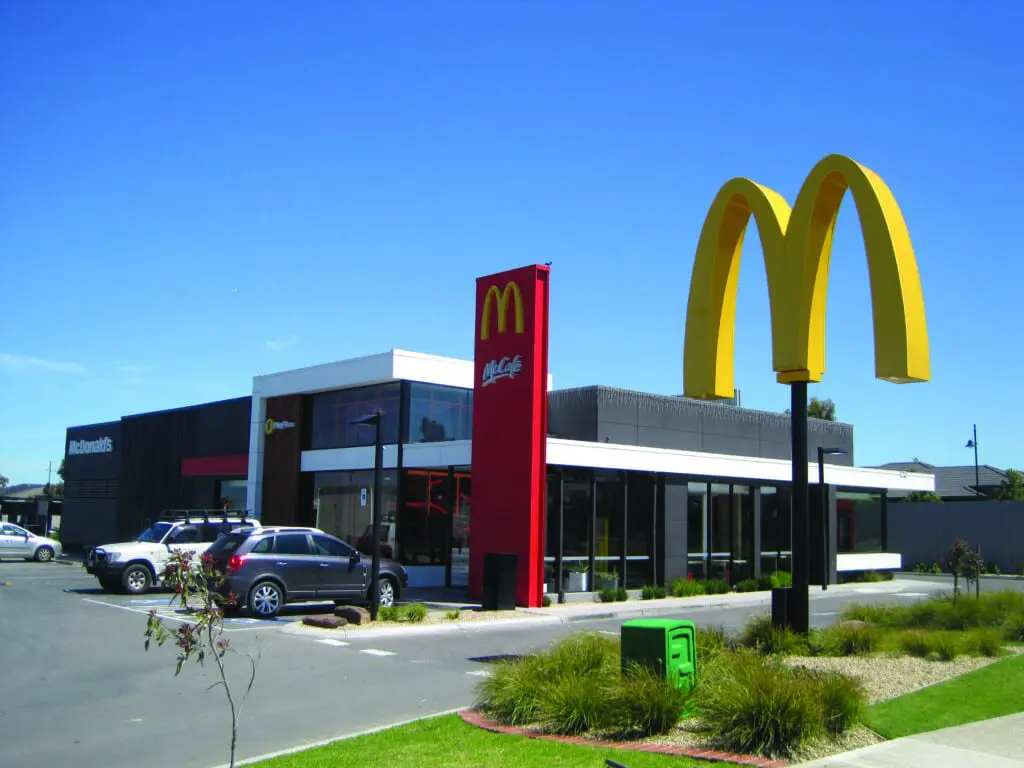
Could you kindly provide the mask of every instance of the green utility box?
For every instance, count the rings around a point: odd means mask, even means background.
[[[626,621],[621,627],[621,662],[624,673],[632,661],[648,666],[667,678],[675,680],[678,686],[688,690],[693,688],[697,681],[696,627],[692,621],[653,618]]]

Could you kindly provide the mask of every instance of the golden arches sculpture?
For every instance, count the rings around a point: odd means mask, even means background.
[[[687,308],[684,353],[684,394],[709,400],[734,396],[734,348],[738,275],[743,242],[751,217],[756,221],[764,255],[771,315],[773,368],[780,383],[819,382],[825,370],[825,315],[829,264],[836,218],[846,192],[851,190],[860,220],[868,263],[873,317],[876,377],[899,384],[930,380],[930,355],[922,289],[909,232],[895,198],[883,180],[870,169],[843,155],[829,155],[817,164],[804,181],[793,209],[778,192],[743,177],[725,182],[712,203],[701,231],[694,262]]]

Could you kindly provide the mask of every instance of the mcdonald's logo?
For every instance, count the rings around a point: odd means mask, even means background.
[[[832,240],[840,204],[849,189],[858,212],[868,262],[873,318],[876,378],[900,384],[930,380],[930,355],[924,303],[917,264],[907,226],[895,198],[885,182],[872,170],[843,155],[829,155],[817,164],[805,179],[792,209],[780,194],[747,178],[734,178],[724,184],[711,204],[698,241],[688,298],[684,350],[684,390],[687,396],[712,400],[734,396],[734,346],[738,276],[743,239],[752,215],[756,222],[763,250],[770,302],[773,368],[780,383],[819,382],[825,370],[825,308]]]
[[[267,418],[264,424],[264,430],[266,435],[269,436],[280,430],[293,428],[296,426],[295,422],[287,421],[276,421],[271,418]]]
[[[498,334],[507,332],[507,322],[508,306],[510,295],[514,298],[515,324],[515,334],[521,334],[525,333],[525,321],[522,294],[518,284],[514,281],[508,281],[501,292],[495,285],[489,287],[484,299],[481,315],[480,338],[483,342],[490,338],[490,324],[492,301],[496,304],[497,322],[497,330]]]

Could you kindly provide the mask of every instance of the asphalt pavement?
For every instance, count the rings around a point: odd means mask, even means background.
[[[79,566],[4,561],[0,566],[0,750],[3,765],[102,765],[106,768],[137,767],[143,754],[148,768],[192,766],[207,768],[228,762],[229,714],[221,689],[206,690],[217,680],[215,668],[190,666],[174,678],[175,650],[169,646],[142,650],[147,611],[154,608],[173,621],[176,617],[167,594],[155,593],[142,598],[105,594]],[[617,635],[623,618],[579,618],[568,621],[466,623],[461,631],[435,634],[347,635],[345,640],[295,631],[303,608],[270,622],[245,619],[227,622],[228,638],[239,651],[262,653],[255,685],[241,715],[238,757],[244,759],[467,706],[473,702],[475,687],[491,667],[482,657],[528,652],[583,628]],[[830,625],[850,602],[915,600],[950,589],[942,580],[918,580],[882,585],[856,585],[811,595],[813,624]],[[745,604],[669,610],[667,614],[737,630],[752,613],[767,611],[766,599],[745,595]],[[245,673],[245,659],[228,658],[237,680]],[[1020,588],[1022,582],[1007,582],[1006,588]],[[608,607],[622,611],[627,603]]]

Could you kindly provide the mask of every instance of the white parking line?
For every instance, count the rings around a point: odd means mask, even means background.
[[[902,592],[900,593],[896,593],[896,596],[901,597],[911,598],[915,598],[928,597],[928,593],[914,592]]]
[[[393,652],[384,650],[376,649],[361,649],[360,652],[366,654],[376,656],[392,656],[397,655]]]
[[[330,638],[320,639],[316,642],[335,647],[349,646],[348,642]]]
[[[122,605],[89,598],[83,598],[84,601],[91,603],[119,609],[143,615],[149,615],[150,609]],[[163,611],[156,611],[157,616],[163,619],[175,621],[188,624],[194,624],[195,622],[189,619],[185,618],[180,614]],[[245,627],[229,628],[225,625],[224,632],[250,631],[264,627]],[[285,626],[283,623],[275,626]],[[232,618],[225,621],[234,621]],[[266,629],[271,629],[271,626],[267,626]]]
[[[466,674],[471,676],[484,677],[490,677],[494,674],[488,670],[474,670],[472,671],[467,671]]]

